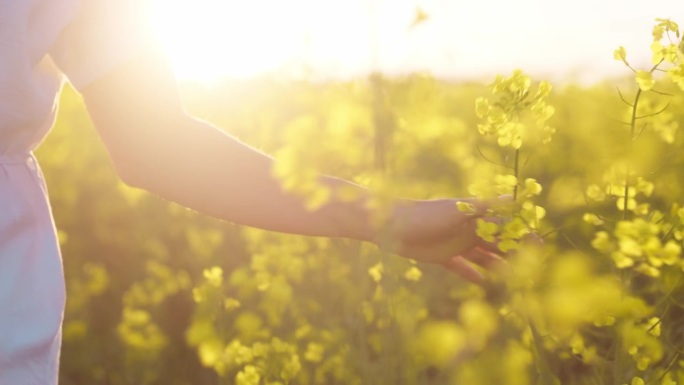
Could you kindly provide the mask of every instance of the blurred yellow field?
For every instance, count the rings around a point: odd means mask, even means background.
[[[224,223],[190,211],[119,183],[75,91],[64,92],[57,125],[37,154],[49,187],[63,251],[68,294],[60,384],[291,384],[388,384],[684,384],[684,298],[682,246],[684,235],[684,139],[679,131],[684,119],[684,51],[676,25],[662,20],[653,38],[663,43],[653,48],[654,68],[627,68],[631,48],[615,50],[616,79],[591,86],[550,84],[515,71],[488,83],[454,83],[418,74],[390,78],[378,74],[356,80],[332,82],[284,82],[267,79],[226,82],[209,87],[186,84],[182,90],[188,110],[277,158],[274,172],[288,188],[307,197],[313,209],[328,199],[314,178],[320,173],[346,178],[375,190],[379,208],[388,195],[415,198],[512,195],[515,201],[495,214],[505,218],[500,227],[480,227],[479,235],[503,237],[510,265],[506,272],[488,272],[489,283],[481,287],[467,283],[438,267],[413,263],[355,241],[282,235]],[[537,234],[544,242],[525,243],[528,234]]]

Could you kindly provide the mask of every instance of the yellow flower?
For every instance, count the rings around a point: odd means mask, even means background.
[[[652,76],[651,72],[639,70],[636,75],[636,81],[642,91],[647,91],[653,88],[655,81]]]
[[[598,185],[594,184],[587,186],[587,192],[586,190],[587,197],[588,197],[593,200],[600,201],[604,200],[606,196],[606,195],[603,189],[601,189]]]
[[[495,223],[489,222],[481,218],[477,218],[477,223],[476,234],[481,238],[486,241],[491,242],[495,242],[495,236],[499,230],[499,226]]]
[[[460,201],[456,203],[456,205],[459,211],[469,214],[473,214],[477,213],[477,211],[474,205],[470,203],[462,201]]]
[[[323,345],[318,343],[311,342],[307,345],[307,349],[304,355],[304,359],[311,362],[315,362],[315,363],[319,362],[323,359],[324,347]]]
[[[630,267],[634,265],[634,259],[630,258],[624,254],[616,251],[616,252],[611,253],[611,256],[616,265],[616,267],[621,268],[625,268]]]
[[[541,219],[545,217],[546,211],[543,207],[535,205],[531,202],[527,201],[523,203],[521,211],[521,215],[527,222],[532,228],[537,228],[538,224]]]
[[[527,196],[539,195],[542,191],[542,186],[533,178],[527,178],[524,182],[524,187],[523,194]]]
[[[414,341],[417,357],[426,363],[440,367],[446,367],[451,365],[457,354],[467,347],[469,336],[463,328],[454,322],[444,321],[430,321],[421,327]]]
[[[545,81],[541,81],[538,86],[537,95],[538,97],[543,98],[544,98],[549,95],[552,89],[552,85],[549,82]]]
[[[487,99],[481,97],[476,99],[476,115],[480,118],[484,118],[487,114],[489,111],[489,103]]]
[[[499,174],[495,176],[495,184],[499,193],[507,193],[513,190],[513,189],[517,184],[517,178],[512,175],[503,175]]]
[[[615,50],[614,51],[614,59],[617,60],[622,61],[626,63],[626,50],[622,45]]]
[[[223,280],[223,270],[219,267],[213,267],[210,269],[205,269],[203,273],[204,277],[211,286],[218,287],[222,284]]]
[[[404,278],[410,281],[418,281],[422,278],[422,273],[420,269],[414,266],[410,268],[404,273]]]
[[[596,215],[592,213],[585,213],[583,216],[583,221],[590,224],[597,226],[601,225],[605,222]]]
[[[383,264],[380,262],[369,268],[368,272],[369,274],[375,282],[379,282],[381,280],[383,272]]]
[[[236,376],[236,385],[259,385],[261,377],[257,370],[257,368],[251,365],[246,365],[243,370],[239,372]]]
[[[614,242],[610,238],[608,233],[604,231],[600,231],[595,234],[594,238],[591,243],[592,247],[593,247],[599,251],[606,253],[615,250],[615,246]]]

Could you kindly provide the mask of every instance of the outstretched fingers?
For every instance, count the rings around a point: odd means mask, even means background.
[[[506,263],[506,261],[499,255],[488,250],[475,247],[464,253],[462,256],[469,261],[483,267],[483,268],[490,269],[496,268]]]
[[[473,248],[462,255],[453,257],[442,263],[442,266],[448,270],[457,274],[463,278],[473,283],[481,285],[485,282],[484,276],[477,270],[473,264],[479,265],[488,270],[506,270],[509,264],[499,255],[480,248]]]
[[[478,237],[475,244],[475,247],[490,253],[499,255],[503,252],[498,248],[498,243],[497,241],[491,242],[485,240],[479,237]]]

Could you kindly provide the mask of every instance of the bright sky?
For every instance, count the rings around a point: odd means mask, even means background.
[[[179,77],[206,81],[221,77],[248,77],[269,74],[297,77],[307,74],[315,78],[346,77],[363,74],[374,69],[389,73],[427,71],[437,76],[455,78],[486,77],[520,68],[535,75],[556,79],[595,80],[600,77],[625,74],[624,67],[613,59],[613,50],[621,45],[625,46],[631,63],[648,65],[651,31],[655,17],[670,18],[684,27],[684,4],[679,0],[430,0],[154,0],[153,17],[159,33],[171,56]],[[418,7],[430,16],[426,21],[410,29]]]

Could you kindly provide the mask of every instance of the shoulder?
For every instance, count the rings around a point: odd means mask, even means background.
[[[113,68],[139,54],[149,47],[153,40],[147,10],[146,1],[134,0],[66,0],[77,2],[77,10],[72,19],[62,32],[59,39],[52,48],[51,55],[59,67],[76,87],[80,88],[88,84]]]

